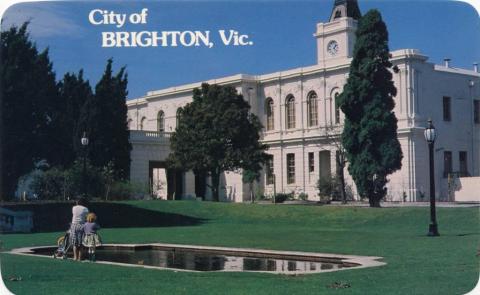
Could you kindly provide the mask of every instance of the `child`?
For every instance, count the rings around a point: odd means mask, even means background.
[[[90,212],[87,216],[87,221],[84,225],[83,228],[84,232],[83,245],[88,248],[89,258],[90,261],[95,261],[95,249],[96,247],[101,245],[101,240],[98,234],[97,235],[97,230],[100,229],[99,225],[95,222],[97,218],[95,214]]]

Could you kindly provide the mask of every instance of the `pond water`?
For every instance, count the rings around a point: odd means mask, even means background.
[[[164,249],[156,247],[134,249],[108,248],[103,247],[96,250],[96,261],[104,261],[175,269],[197,271],[255,271],[285,273],[314,273],[338,270],[349,267],[359,266],[358,264],[346,263],[342,262],[341,259],[326,259],[330,261],[322,261],[322,259],[317,257],[281,257],[281,255],[274,255],[270,258],[268,254],[258,253],[254,253],[250,255],[232,253],[231,251],[226,252],[218,251],[204,251],[195,249],[188,249],[168,248]],[[41,248],[43,249],[33,249],[33,253],[41,255],[52,255],[54,249]]]

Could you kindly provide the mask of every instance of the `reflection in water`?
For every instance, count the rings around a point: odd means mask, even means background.
[[[159,267],[190,270],[201,271],[272,271],[284,273],[295,272],[318,272],[338,269],[349,267],[340,263],[329,263],[313,261],[300,261],[266,258],[249,257],[225,255],[217,253],[193,251],[178,249],[174,250],[168,249],[142,249],[136,250],[114,249],[96,249],[96,261],[105,261],[153,266]],[[44,249],[42,250],[35,250],[36,254],[45,255],[51,255],[52,251]]]
[[[294,272],[317,272],[323,270],[330,270],[346,267],[340,264],[306,261],[298,261],[267,258],[245,257],[217,254],[197,252],[189,252],[182,250],[161,250],[150,250],[125,251],[121,250],[98,250],[96,256],[98,261],[108,261],[135,264],[139,261],[142,261],[144,265],[181,269],[203,271],[259,271]]]

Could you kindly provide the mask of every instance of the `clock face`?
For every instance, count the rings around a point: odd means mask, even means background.
[[[330,41],[327,46],[327,52],[331,55],[333,56],[337,54],[339,49],[338,43],[337,42],[333,40],[334,41]]]

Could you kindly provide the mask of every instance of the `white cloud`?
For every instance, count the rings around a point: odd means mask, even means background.
[[[37,37],[72,36],[81,34],[83,30],[81,26],[77,24],[71,19],[71,15],[59,4],[55,4],[51,2],[39,2],[35,3],[23,3],[12,6],[2,15],[2,30],[6,30],[13,25],[20,26],[26,21],[30,21],[29,30],[31,37]]]

